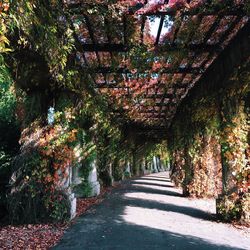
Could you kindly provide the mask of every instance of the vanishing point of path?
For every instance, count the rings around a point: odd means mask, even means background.
[[[129,181],[125,182],[120,186],[107,195],[102,203],[94,207],[81,217],[77,219],[76,223],[67,231],[59,244],[52,249],[99,250],[131,250],[178,249],[183,250],[190,249],[194,250],[219,249],[250,249],[250,240],[249,235],[244,231],[235,228],[228,224],[219,223],[214,219],[215,207],[215,202],[211,200],[204,200],[184,198],[181,194],[181,190],[174,188],[168,177],[168,173],[153,174]]]

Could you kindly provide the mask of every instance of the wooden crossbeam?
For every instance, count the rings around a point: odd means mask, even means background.
[[[207,43],[208,40],[211,36],[218,26],[221,20],[220,16],[219,18],[218,16],[215,21],[214,21],[212,25],[205,35],[203,40],[205,44],[206,43]]]
[[[171,43],[173,44],[166,44],[154,46],[156,47],[156,53],[159,52],[177,51],[185,49],[187,50],[200,51],[208,52],[213,51],[218,51],[218,52],[222,49],[217,45],[219,44],[211,45],[203,43],[199,44],[194,44],[180,45],[176,43]],[[116,44],[110,43],[96,44],[98,43],[92,44],[82,43],[81,45],[82,47],[82,51],[89,52],[127,52],[136,46],[129,46],[129,47],[123,44]]]
[[[230,23],[229,27],[221,37],[220,37],[219,42],[220,44],[224,44],[223,43],[227,38],[233,31],[242,18],[241,16],[237,16],[234,21]]]
[[[128,44],[127,37],[127,19],[126,15],[123,15],[123,41],[125,45],[125,49],[127,45]]]
[[[164,16],[161,16],[160,21],[160,23],[158,29],[156,38],[155,45],[158,45],[161,33],[164,22]]]
[[[112,83],[98,82],[100,83],[96,83],[94,87],[98,89],[106,88],[111,89],[130,89],[129,87],[125,86],[121,86],[119,82]],[[177,89],[178,88],[183,88],[185,87],[182,82],[177,82],[171,85],[172,87]],[[169,84],[168,83],[164,84],[165,83],[161,83],[157,84],[157,87],[165,87]],[[195,77],[199,75],[200,74],[194,74]]]
[[[170,102],[166,103],[162,102],[160,103],[154,103],[154,104],[149,106],[142,104],[140,105],[142,109],[148,109],[150,107],[169,107],[174,105]]]
[[[89,67],[83,68],[86,72],[93,73],[97,73],[108,74],[112,73],[119,74],[129,74],[137,76],[140,78],[139,74],[144,74],[145,72],[146,71],[141,72],[133,73],[129,70],[126,68],[122,68],[104,67],[97,67],[93,68]],[[164,68],[164,67],[155,72],[154,70],[154,73],[165,74],[185,73],[198,74],[203,73],[203,70],[199,67],[187,67],[169,68]]]
[[[148,94],[142,97],[146,99],[151,99],[160,98],[164,96],[164,98],[170,98],[168,99],[173,98],[173,95],[171,94],[163,94],[165,93],[161,94],[157,94],[153,93],[155,94]]]
[[[143,114],[155,114],[166,115],[166,112],[161,111],[149,110],[139,110],[138,113]]]
[[[141,15],[142,20],[141,29],[141,41],[143,44],[143,37],[145,21],[149,16],[156,16],[160,17],[160,22],[155,43],[155,53],[156,55],[164,52],[173,51],[185,50],[195,56],[200,52],[210,52],[210,57],[222,51],[224,42],[235,28],[245,14],[239,7],[232,10],[202,11],[181,11],[181,18],[187,18],[199,14],[199,18],[209,15],[217,16],[216,20],[205,34],[202,44],[192,44],[191,39],[186,45],[176,44],[177,39],[173,39],[172,43],[162,45],[158,45],[164,21],[166,16],[176,16],[176,11],[169,10],[159,12],[145,13]],[[90,64],[91,60],[87,61],[84,57],[85,64],[88,65],[80,70],[86,71],[92,77],[95,89],[102,88],[120,88],[128,90],[124,97],[129,99],[133,98],[133,89],[125,86],[119,86],[120,82],[119,81],[111,83],[107,82],[107,76],[111,73],[128,75],[132,73],[126,68],[103,67],[100,62],[99,52],[108,52],[112,55],[113,52],[121,52],[126,53],[134,47],[133,45],[128,45],[126,34],[126,16],[123,17],[123,41],[119,44],[113,44],[107,33],[108,43],[99,44],[95,36],[95,31],[91,25],[91,18],[86,17],[86,25],[90,35],[91,41],[89,44],[82,43],[77,36],[77,34],[74,34],[77,41],[77,50],[85,55],[85,52],[95,52],[99,62],[99,67],[91,67]],[[172,113],[171,108],[177,108],[181,101],[183,95],[182,93],[176,94],[179,88],[183,88],[182,82],[170,85],[174,90],[174,94],[168,94],[166,90],[168,88],[166,84],[158,83],[157,87],[161,85],[167,88],[160,93],[154,92],[151,94],[148,93],[140,96],[146,101],[144,105],[139,103],[134,105],[139,105],[138,114],[138,121],[146,121],[155,120],[155,124],[167,124],[167,121],[171,119],[175,112],[175,109]],[[170,74],[181,73],[184,79],[185,74],[193,74],[194,79],[198,74],[203,74],[205,70],[205,66],[209,59],[203,62],[201,67],[191,67],[189,63],[189,67],[168,68],[164,68],[155,73],[163,74],[162,73]],[[219,33],[220,37],[217,44],[213,45],[206,44],[209,39],[219,26],[221,19],[225,16],[233,16],[237,18],[228,25],[228,29],[224,32]],[[85,18],[84,11],[85,13],[84,4],[79,3],[68,6],[71,14],[78,13]],[[103,74],[105,79],[103,83],[96,83],[94,77],[97,73]],[[178,26],[173,37],[178,38],[179,27]],[[142,4],[130,12],[132,14],[144,5]],[[124,110],[117,113],[126,117],[126,111]],[[189,82],[186,87],[191,86],[194,80]],[[139,78],[140,72],[136,74],[132,74]],[[152,104],[147,106],[147,100]],[[114,103],[110,105],[115,107],[115,99]],[[128,93],[130,88],[132,94]],[[142,117],[144,113],[146,117]]]
[[[145,15],[143,18],[142,16],[142,21],[140,33],[140,44],[142,45],[144,41],[144,32],[146,20],[146,19]]]
[[[96,52],[94,51],[101,52],[126,52],[128,51],[128,47],[123,44],[118,44],[106,43],[104,44],[82,44],[82,47],[83,51],[88,52]]]
[[[194,16],[198,15],[203,16],[218,16],[222,17],[227,16],[240,16],[247,15],[243,9],[239,8],[238,9],[230,10],[220,10],[216,11],[212,10],[210,11],[206,11],[200,12],[200,10],[190,11],[182,11],[182,15],[187,16]],[[142,14],[140,15],[147,16],[154,16],[159,17],[168,15],[169,16],[175,16],[177,12],[174,10],[169,9],[169,10],[164,11],[148,12]]]
[[[218,16],[235,15],[235,16],[240,15],[246,15],[246,14],[243,8],[242,8],[244,4],[243,4],[239,6],[237,6],[236,5],[234,9],[227,9],[207,10],[196,9],[194,10],[186,10],[182,11],[182,14],[188,16],[194,16],[199,14],[199,15],[203,16],[214,15]],[[91,7],[90,3],[86,4],[82,3],[73,3],[71,4],[67,4],[66,6],[67,8],[71,13],[78,14],[86,13],[86,7],[90,6]],[[146,16],[164,16],[168,15],[170,16],[174,16],[176,15],[178,11],[172,9],[168,9],[164,11],[155,11],[142,13],[139,15]],[[139,4],[133,8],[130,8],[127,13],[129,15],[133,15],[144,6],[143,4]],[[92,4],[92,6],[96,6],[94,5]]]

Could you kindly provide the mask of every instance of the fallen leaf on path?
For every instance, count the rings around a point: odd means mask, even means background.
[[[33,225],[29,224],[27,225],[13,226],[9,225],[9,226],[0,227],[0,250],[11,250],[9,249],[18,250],[45,250],[49,249],[54,246],[59,242],[63,235],[65,231],[74,221],[62,224],[39,224]],[[109,192],[113,188],[105,188],[98,197],[88,198],[83,198],[77,199],[77,205],[76,218],[83,214],[91,207],[96,204],[98,204],[103,200],[102,198],[105,193]]]

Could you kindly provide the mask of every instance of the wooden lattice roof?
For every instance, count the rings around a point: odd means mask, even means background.
[[[249,17],[244,11],[245,1],[218,1],[217,5],[210,2],[214,1],[195,0],[191,1],[149,1],[116,1],[112,4],[107,1],[99,1],[95,4],[91,1],[65,1],[65,6],[71,13],[70,19],[78,42],[77,60],[82,69],[89,75],[96,92],[105,96],[111,107],[111,112],[120,117],[126,118],[130,122],[156,127],[168,126],[175,114],[177,108],[182,100],[199,80],[217,57],[230,43],[237,34],[244,26],[249,25]]]

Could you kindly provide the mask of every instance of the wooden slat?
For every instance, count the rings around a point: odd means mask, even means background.
[[[106,74],[110,73],[123,74],[128,74],[135,75],[140,78],[139,75],[141,73],[145,73],[145,71],[141,72],[138,71],[136,74],[132,73],[126,68],[121,68],[103,67],[99,67],[93,68],[89,67],[84,69],[86,72],[97,73],[101,73]],[[185,73],[198,74],[203,73],[202,69],[199,67],[188,67],[170,68],[164,68],[164,67],[157,71],[154,71],[154,73],[167,73],[165,74]]]
[[[162,16],[160,20],[160,21],[159,25],[156,39],[155,44],[156,45],[158,45],[161,33],[164,22],[164,16]]]

